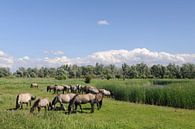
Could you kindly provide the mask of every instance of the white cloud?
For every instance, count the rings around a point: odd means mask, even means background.
[[[6,67],[10,68],[14,65],[14,61],[13,57],[12,57],[8,55],[2,51],[0,49],[0,67]]]
[[[55,51],[50,51],[46,50],[45,49],[44,54],[48,54],[49,56],[49,54],[53,55],[57,55],[55,56],[60,55],[64,55],[64,52],[59,50]]]
[[[195,63],[195,54],[173,54],[165,52],[161,52],[151,51],[145,48],[135,48],[137,49],[129,50],[131,51],[123,49],[119,50],[112,50],[96,52],[89,55],[85,57],[80,57],[70,58],[66,56],[47,57],[39,58],[31,58],[27,56],[26,56],[19,58],[14,58],[10,56],[9,56],[2,51],[0,51],[0,67],[9,67],[13,69],[17,69],[19,67],[37,67],[39,68],[44,66],[45,67],[58,67],[64,64],[68,64],[87,65],[95,65],[96,62],[104,64],[114,64],[118,66],[119,66],[125,62],[131,65],[131,64],[135,64],[143,62],[150,65],[157,64],[161,64],[165,65],[169,63],[183,64],[184,63]]]
[[[110,25],[110,23],[106,20],[105,19],[97,21],[97,24],[100,25]]]
[[[31,59],[27,56],[25,56],[20,58],[17,60],[23,61],[27,61]]]

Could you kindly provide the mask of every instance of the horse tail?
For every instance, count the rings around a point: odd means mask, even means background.
[[[16,109],[18,109],[20,107],[19,102],[19,95],[17,95],[16,98]]]
[[[48,85],[47,88],[47,92],[48,92],[50,87]]]
[[[69,114],[71,112],[72,106],[75,102],[76,101],[76,97],[80,94],[76,94],[70,101],[69,103],[68,110]]]
[[[30,113],[32,113],[38,105],[40,101],[40,99],[36,100],[30,110]]]

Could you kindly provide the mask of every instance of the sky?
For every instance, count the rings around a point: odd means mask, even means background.
[[[39,67],[44,66],[58,66],[62,64],[80,64],[78,65],[93,64],[99,62],[105,64],[113,63],[114,64],[120,64],[125,62],[132,64],[143,62],[150,64],[157,64],[155,63],[166,64],[172,62],[179,64],[186,63],[195,63],[195,1],[193,0],[146,0],[92,0],[18,0],[0,0],[0,67],[9,67],[15,69],[18,67],[25,66]]]

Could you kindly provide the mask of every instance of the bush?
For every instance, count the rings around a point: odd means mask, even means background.
[[[85,77],[85,83],[90,83],[92,78],[90,77],[92,76],[88,75]]]

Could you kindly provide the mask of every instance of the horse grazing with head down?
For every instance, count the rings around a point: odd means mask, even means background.
[[[70,114],[72,111],[73,105],[75,105],[75,112],[77,109],[78,104],[82,113],[82,109],[81,104],[85,104],[90,103],[91,105],[91,113],[95,112],[94,111],[94,104],[97,104],[99,110],[101,108],[103,97],[102,93],[94,94],[89,93],[87,94],[83,94],[75,95],[75,96],[70,102],[68,108],[68,113]]]
[[[68,103],[73,99],[76,94],[72,93],[67,93],[69,94],[60,94],[54,97],[54,98],[51,103],[51,108],[54,109],[55,109],[55,105],[58,103],[60,103],[61,107],[61,109],[64,109],[65,111],[65,108],[63,104]]]
[[[23,104],[26,104],[28,106],[29,103],[31,107],[31,101],[36,99],[36,96],[33,96],[29,93],[20,93],[22,94],[18,94],[16,97],[16,109],[20,108],[21,110],[23,108]]]
[[[54,91],[55,86],[47,86],[47,92],[51,92],[53,90]]]
[[[37,108],[39,112],[41,109],[41,108],[45,108],[46,111],[48,108],[48,111],[51,105],[48,99],[49,98],[44,98],[42,99],[38,98],[40,99],[36,100],[30,110],[30,113],[34,113],[32,112]]]
[[[54,94],[57,93],[57,95],[59,91],[62,91],[64,95],[65,88],[63,87],[65,86],[61,86],[55,85],[54,90]]]
[[[38,88],[38,84],[36,83],[32,83],[30,87],[31,88]]]

